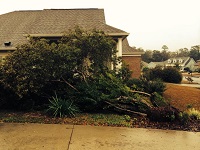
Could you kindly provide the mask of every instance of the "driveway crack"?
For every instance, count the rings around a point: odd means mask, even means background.
[[[71,142],[74,129],[74,125],[73,125],[70,137],[67,150],[69,150]]]

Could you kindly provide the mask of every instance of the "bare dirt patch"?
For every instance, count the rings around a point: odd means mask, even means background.
[[[187,108],[188,105],[191,105],[196,109],[200,110],[200,89],[192,87],[182,86],[174,84],[167,84],[167,89],[164,93],[164,97],[169,100],[170,100],[171,105],[183,111]]]

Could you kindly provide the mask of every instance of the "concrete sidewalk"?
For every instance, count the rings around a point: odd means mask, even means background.
[[[140,150],[200,150],[200,133],[180,131],[166,130],[145,129],[137,128],[108,127],[87,126],[75,125],[46,124],[22,124],[0,123],[0,150],[133,150],[131,149]]]

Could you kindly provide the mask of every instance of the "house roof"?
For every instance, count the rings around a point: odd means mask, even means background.
[[[141,61],[141,66],[144,67],[148,67],[148,63],[144,61]]]
[[[4,42],[12,42],[10,48],[13,48],[20,44],[27,42],[27,39],[25,35],[32,35],[30,34],[38,35],[47,34],[45,35],[61,34],[73,28],[78,25],[84,29],[89,30],[95,29],[104,31],[107,34],[113,36],[122,36],[125,38],[129,34],[124,31],[108,25],[106,23],[103,9],[43,9],[45,10],[27,11],[16,11],[1,15],[0,16],[0,49],[5,49]]]
[[[123,50],[122,51],[124,56],[127,55],[140,55],[145,53],[142,51],[137,50],[129,45],[127,38],[125,38],[122,43],[122,46]]]
[[[164,66],[165,64],[165,62],[151,62],[148,64],[155,64],[157,66]]]
[[[186,65],[190,60],[192,58],[188,57],[173,57],[175,58],[171,58],[165,61],[164,60],[165,64],[177,64],[175,63],[177,63]],[[169,63],[169,60],[171,60],[171,62]],[[174,60],[175,60],[175,61],[174,62]],[[181,61],[180,62],[180,60],[181,60]]]

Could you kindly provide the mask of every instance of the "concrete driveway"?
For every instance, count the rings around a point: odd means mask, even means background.
[[[189,76],[193,81],[193,83],[195,83],[200,84],[200,77],[198,76]],[[189,81],[186,79],[188,76],[183,76],[183,81]]]
[[[198,76],[193,76],[189,77],[193,80],[193,83],[190,83],[186,80],[188,79],[184,78],[188,76],[183,76],[183,81],[184,81],[188,82],[188,84],[178,84],[182,86],[186,86],[193,87],[200,88],[200,77]]]
[[[133,150],[131,149],[140,150],[200,150],[200,132],[188,132],[182,131],[162,130],[135,128],[109,127],[85,126],[78,125],[72,126],[74,125],[46,124],[22,124],[0,123],[0,150],[65,150]]]

